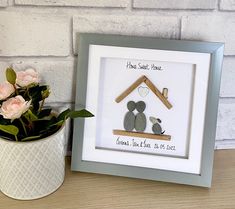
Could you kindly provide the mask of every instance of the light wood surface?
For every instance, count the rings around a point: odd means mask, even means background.
[[[213,184],[211,189],[182,185],[128,178],[103,175],[74,172],[70,172],[70,159],[66,158],[67,162],[66,178],[62,187],[55,193],[47,197],[38,200],[30,201],[17,201],[0,194],[0,209],[86,209],[235,209],[235,150],[229,150],[225,151],[219,150],[221,151],[215,151],[215,155]]]
[[[136,132],[121,130],[113,130],[113,134],[115,135],[130,136],[142,138],[156,139],[160,140],[164,140],[169,141],[171,140],[171,136],[170,135],[166,135],[162,134],[163,135],[156,134],[146,133]]]

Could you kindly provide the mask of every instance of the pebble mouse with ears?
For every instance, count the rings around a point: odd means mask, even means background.
[[[153,133],[156,134],[164,134],[165,131],[162,131],[162,129],[161,124],[160,126],[161,120],[158,118],[156,118],[151,116],[149,119],[153,124],[152,129]]]

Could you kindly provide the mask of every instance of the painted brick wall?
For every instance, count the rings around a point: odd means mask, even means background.
[[[4,80],[4,71],[7,66],[11,64],[18,69],[23,69],[28,66],[36,68],[39,72],[43,74],[44,81],[50,84],[52,89],[52,95],[48,102],[63,107],[71,106],[74,102],[75,84],[74,76],[76,72],[77,60],[77,52],[76,32],[91,32],[117,34],[159,37],[163,38],[196,40],[225,42],[225,53],[221,86],[217,128],[216,145],[216,149],[231,148],[235,148],[235,36],[235,0],[123,0],[6,0],[0,0],[0,81]]]

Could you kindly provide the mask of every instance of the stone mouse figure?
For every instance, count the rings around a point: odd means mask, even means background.
[[[149,119],[153,124],[152,129],[153,133],[156,134],[164,134],[165,131],[162,131],[162,129],[161,124],[160,126],[161,120],[158,118],[156,118],[151,116]]]

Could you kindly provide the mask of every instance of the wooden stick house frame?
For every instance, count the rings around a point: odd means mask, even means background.
[[[168,89],[164,88],[162,94],[159,90],[144,74],[143,76],[142,76],[138,79],[130,86],[118,96],[115,100],[118,104],[119,103],[125,98],[138,87],[141,83],[145,83],[149,88],[165,106],[169,109],[170,109],[173,107],[171,103],[168,101],[167,96]],[[147,133],[137,132],[122,130],[113,130],[113,134],[115,135],[130,136],[142,138],[156,139],[160,140],[164,140],[168,141],[171,140],[171,136],[170,135],[158,134]]]

